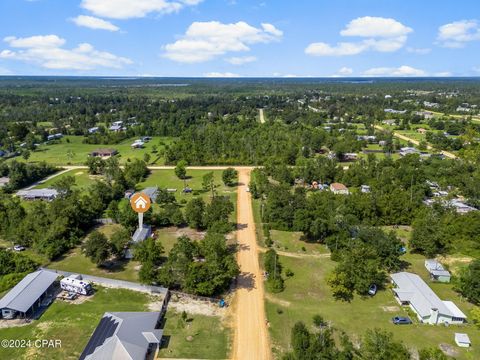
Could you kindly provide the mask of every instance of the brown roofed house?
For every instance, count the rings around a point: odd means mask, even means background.
[[[100,157],[105,158],[117,155],[118,153],[119,152],[115,149],[96,149],[90,153],[90,156],[95,157]]]
[[[344,184],[338,183],[332,183],[330,186],[330,190],[335,194],[340,194],[347,195],[349,194],[349,190],[348,189]]]

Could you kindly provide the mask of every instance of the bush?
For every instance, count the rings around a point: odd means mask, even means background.
[[[327,325],[326,321],[324,319],[321,315],[318,314],[313,317],[313,322],[316,327],[322,327]]]
[[[283,291],[284,289],[284,282],[282,278],[278,277],[276,278],[272,278],[267,281],[267,288],[270,292],[275,293],[279,293]]]
[[[294,276],[294,272],[290,269],[286,269],[285,271],[285,275],[288,277],[290,277]]]

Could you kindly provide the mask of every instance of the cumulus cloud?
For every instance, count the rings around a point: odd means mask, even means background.
[[[93,13],[94,15],[106,18],[122,19],[137,18],[141,18],[146,16],[151,13],[166,14],[178,12],[184,8],[194,6],[202,2],[204,0],[120,0],[82,0],[81,7]]]
[[[233,57],[226,59],[226,61],[234,65],[242,65],[248,63],[254,62],[258,59],[254,56],[247,56],[243,57]]]
[[[480,23],[476,20],[460,20],[440,26],[438,30],[438,34],[437,39],[439,44],[445,47],[458,48],[464,47],[466,43],[473,41],[480,41]]]
[[[305,50],[305,54],[316,56],[349,56],[359,54],[368,50],[382,52],[393,52],[398,50],[404,46],[407,40],[407,35],[413,31],[413,30],[394,19],[388,18],[366,16],[352,20],[340,33],[341,36],[361,37],[363,40],[355,42],[341,42],[335,45],[331,45],[324,42],[311,43]]]
[[[229,78],[240,77],[240,75],[235,73],[227,72],[210,72],[204,74],[204,77],[215,78]]]
[[[0,58],[23,61],[29,63],[37,64],[48,69],[71,70],[93,70],[99,68],[113,68],[117,69],[132,63],[130,59],[117,56],[111,53],[97,50],[91,45],[87,43],[82,43],[72,49],[66,49],[62,47],[67,41],[55,35],[38,35],[36,36],[21,38],[10,36],[3,39],[9,46],[16,50],[7,49],[0,51]]]
[[[80,15],[75,18],[71,20],[78,26],[86,27],[92,29],[96,29],[103,30],[112,31],[114,32],[119,30],[119,27],[118,27],[111,23],[105,20],[98,18],[90,16],[82,15]]]
[[[174,61],[186,63],[195,63],[208,61],[231,52],[246,52],[250,50],[250,45],[260,43],[268,43],[279,40],[283,33],[270,24],[262,24],[260,28],[252,26],[247,23],[242,21],[235,23],[226,24],[216,21],[208,22],[195,22],[190,25],[185,34],[177,41],[164,46],[164,52],[163,56]]]
[[[396,76],[400,77],[407,76],[422,76],[426,75],[425,71],[408,66],[404,65],[397,68],[391,67],[382,67],[372,68],[363,72],[363,76]]]
[[[340,68],[337,72],[337,74],[342,75],[351,75],[353,73],[353,69],[348,67],[344,67]]]

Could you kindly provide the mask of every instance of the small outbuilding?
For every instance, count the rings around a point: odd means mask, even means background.
[[[152,230],[151,226],[147,225],[143,225],[142,228],[137,228],[135,232],[132,237],[132,242],[134,243],[138,243],[147,239],[152,234]]]
[[[335,194],[349,195],[349,191],[348,189],[344,184],[338,183],[332,183],[330,186],[330,190]]]
[[[468,334],[462,333],[455,333],[455,340],[456,344],[460,347],[469,347],[471,346],[471,342],[469,338]]]
[[[8,177],[0,177],[0,188],[1,188],[9,184],[10,180]]]
[[[443,265],[436,260],[434,259],[428,259],[426,260],[425,261],[425,266],[429,273],[432,280],[435,280],[441,282],[446,282],[446,283],[450,282],[451,278],[451,276],[450,272],[444,269]]]

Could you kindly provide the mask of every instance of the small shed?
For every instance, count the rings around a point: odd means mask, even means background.
[[[445,270],[445,269],[441,263],[434,259],[428,259],[426,260],[425,261],[425,266],[429,273],[432,280],[436,280],[436,281],[448,283],[451,279],[451,275],[449,271]]]
[[[151,226],[147,225],[143,225],[142,228],[137,228],[135,232],[132,237],[132,242],[137,243],[138,243],[145,240],[152,234],[152,230]]]
[[[471,342],[469,338],[468,334],[462,333],[455,333],[455,340],[456,344],[460,347],[469,347],[471,346]]]

